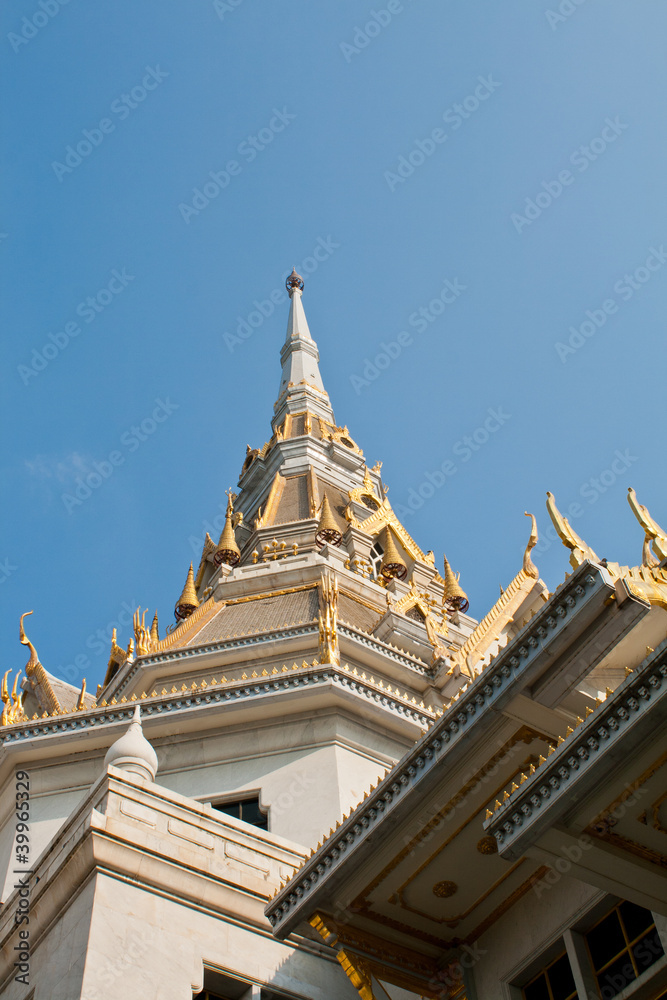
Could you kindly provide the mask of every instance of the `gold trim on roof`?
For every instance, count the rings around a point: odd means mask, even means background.
[[[319,632],[319,654],[320,662],[337,665],[341,664],[337,632],[338,595],[338,586],[335,574],[324,572],[319,585],[320,609],[318,618]]]
[[[286,480],[282,476],[280,472],[276,472],[267,497],[262,518],[262,526],[272,526],[277,512],[278,506],[284,490]]]
[[[452,653],[452,662],[462,667],[467,667],[470,672],[492,643],[499,640],[501,632],[513,621],[513,616],[534,587],[539,586],[543,597],[547,592],[547,588],[531,577],[527,576],[525,570],[521,569],[508,586],[487,614],[478,624],[461,648]]]
[[[195,630],[195,626],[201,627],[207,622],[203,620],[209,614],[219,609],[222,606],[210,597],[201,604],[188,618],[179,623],[176,628],[157,643],[153,651],[155,653],[162,652],[184,642]]]
[[[317,516],[317,512],[321,503],[320,498],[318,482],[314,466],[310,465],[308,469],[308,475],[307,479],[308,487],[308,495],[310,516],[313,518]]]

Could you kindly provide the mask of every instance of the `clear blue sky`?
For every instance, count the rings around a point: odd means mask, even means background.
[[[519,568],[532,510],[546,531],[545,491],[551,489],[563,511],[578,502],[573,525],[603,557],[636,565],[643,535],[625,500],[631,484],[657,520],[667,524],[663,458],[667,220],[665,123],[667,8],[659,1],[598,0],[520,3],[420,0],[385,3],[166,2],[22,0],[2,8],[4,205],[0,221],[4,312],[1,619],[2,669],[24,666],[26,650],[18,644],[18,615],[34,607],[28,630],[48,671],[81,679],[93,688],[104,674],[111,626],[129,606],[158,608],[162,630],[170,621],[195,546],[237,480],[246,447],[267,441],[288,307],[283,303],[236,344],[238,324],[280,287],[291,265],[307,264],[304,303],[335,412],[373,463],[380,458],[393,505],[406,507],[442,463],[451,474],[404,523],[423,548],[448,554],[480,618]],[[553,588],[568,568],[567,551],[555,542],[534,559]],[[97,465],[111,474],[80,504],[66,498]],[[384,344],[399,355],[384,370],[369,368]]]

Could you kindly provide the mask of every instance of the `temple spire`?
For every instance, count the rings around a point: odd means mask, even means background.
[[[330,423],[334,423],[334,417],[319,369],[319,354],[317,346],[310,333],[302,302],[303,280],[294,268],[286,281],[286,287],[291,301],[285,342],[281,351],[282,372],[278,398],[272,423],[274,429],[281,424],[287,413],[310,412],[321,417]]]

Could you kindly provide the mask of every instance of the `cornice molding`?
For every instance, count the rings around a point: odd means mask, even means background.
[[[5,728],[0,743],[0,749],[24,743],[35,738],[61,733],[91,729],[123,721],[131,721],[136,705],[140,704],[144,723],[156,716],[163,716],[175,711],[194,710],[223,702],[247,700],[299,688],[321,686],[331,683],[341,689],[349,691],[411,721],[422,728],[431,724],[435,714],[406,693],[401,694],[355,668],[315,663],[283,668],[265,676],[258,675],[245,679],[222,682],[212,686],[204,682],[181,691],[130,699],[115,705],[19,723]]]
[[[594,774],[603,760],[612,758],[618,763],[619,747],[628,732],[636,729],[649,713],[654,714],[658,704],[667,702],[667,639],[587,718],[530,777],[518,787],[484,825],[486,830],[497,839],[499,852],[504,858],[515,859],[525,854],[525,847],[537,837],[545,825],[557,822],[554,813],[562,813],[564,797],[566,808],[571,808],[574,798],[574,787],[597,782],[598,778]]]

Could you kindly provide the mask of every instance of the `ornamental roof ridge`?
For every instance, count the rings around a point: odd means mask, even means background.
[[[433,712],[407,694],[377,687],[360,674],[333,664],[323,664],[316,660],[274,667],[265,675],[228,678],[224,675],[219,680],[214,678],[178,688],[173,683],[170,691],[163,687],[159,694],[156,690],[136,696],[123,697],[71,712],[60,712],[10,724],[0,730],[0,747],[39,735],[64,733],[124,721],[131,721],[137,703],[141,703],[143,720],[175,710],[195,710],[203,704],[284,691],[285,687],[332,680],[344,688],[369,696],[381,706],[392,709],[421,726],[429,725],[435,716]]]
[[[653,693],[657,693],[667,679],[667,638],[634,671],[626,667],[626,676],[613,692],[607,688],[606,697],[583,719],[578,719],[575,729],[568,727],[566,738],[561,738],[546,758],[542,757],[531,773],[522,775],[519,784],[515,783],[502,802],[497,801],[493,812],[489,811],[484,824],[485,830],[496,838],[500,849],[527,820],[565,783],[605,746],[611,746],[635,716],[647,710]]]

